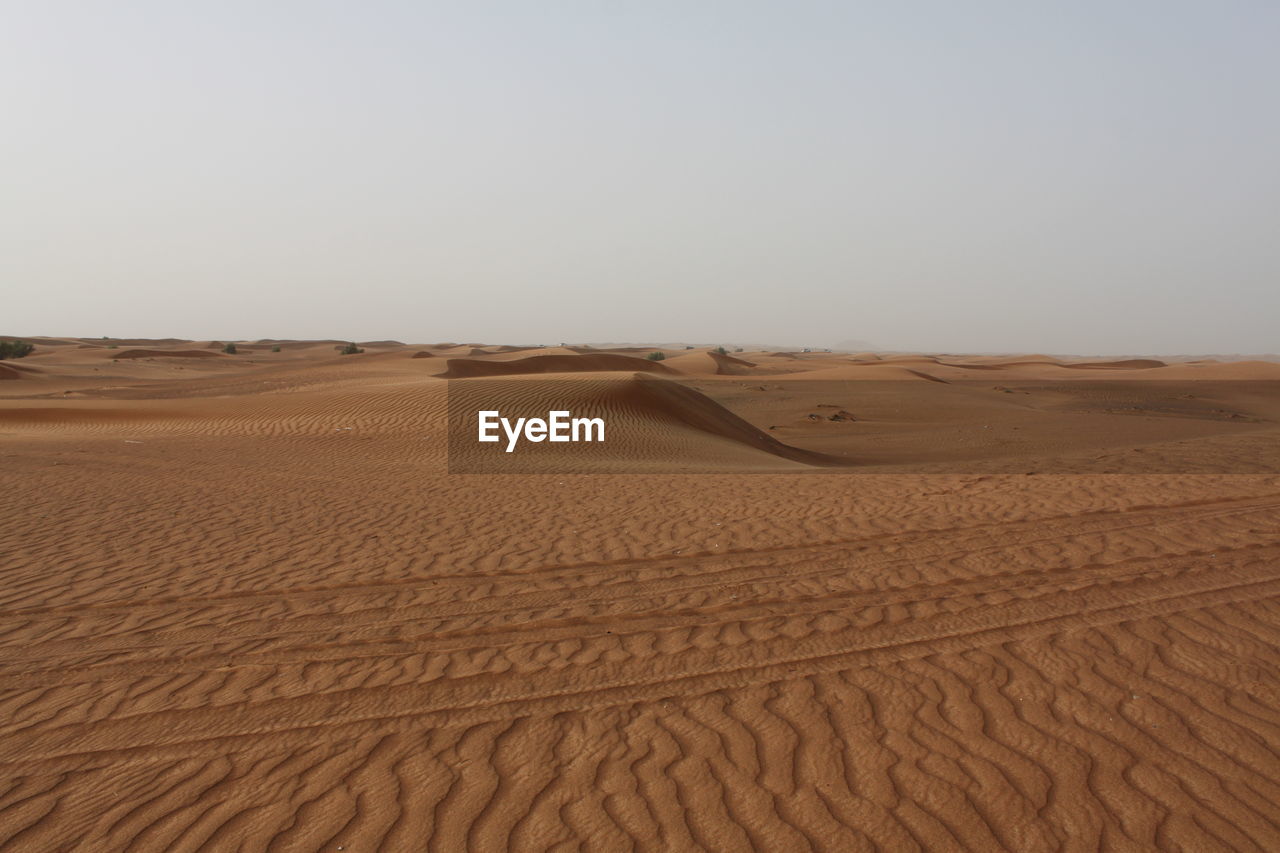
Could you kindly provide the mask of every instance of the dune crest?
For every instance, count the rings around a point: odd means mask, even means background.
[[[115,360],[149,358],[180,358],[191,359],[218,358],[222,357],[223,353],[207,350],[166,350],[144,349],[115,350],[105,350],[105,356]]]
[[[635,372],[670,373],[670,369],[660,362],[623,355],[606,353],[595,353],[587,355],[563,355],[557,354],[530,356],[525,358],[499,361],[482,361],[469,358],[448,358],[446,371],[439,375],[444,378],[457,378],[551,373],[628,371]]]

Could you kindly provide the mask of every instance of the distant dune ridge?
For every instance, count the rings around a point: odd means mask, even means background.
[[[483,376],[577,372],[630,371],[661,373],[671,373],[670,369],[661,362],[651,361],[618,354],[602,353],[586,355],[538,355],[516,360],[498,361],[484,361],[473,358],[477,353],[473,349],[471,358],[454,358],[447,361],[446,371],[441,376],[447,378],[457,378]]]
[[[105,354],[114,359],[161,358],[221,358],[222,353],[207,350],[172,350],[150,349],[129,349],[127,350],[106,350]]]
[[[339,341],[257,341],[234,358],[203,342],[36,338],[33,354],[0,368],[0,466],[12,504],[0,529],[0,689],[5,709],[0,728],[0,850],[1019,850],[1280,850],[1280,393],[1280,365],[1270,361],[885,353],[715,353],[711,349],[367,343],[363,354],[339,355]],[[453,420],[483,404],[540,415],[553,406],[609,418],[603,445],[536,445],[526,457],[453,446]]]

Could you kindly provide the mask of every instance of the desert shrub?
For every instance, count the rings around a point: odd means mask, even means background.
[[[727,349],[723,346],[718,346],[715,351],[722,355],[727,355],[728,353]]]
[[[224,353],[233,355],[237,353],[237,349],[235,343],[228,343],[222,348]]]
[[[275,345],[271,348],[271,352],[276,353],[281,352],[281,346],[277,345]]]
[[[665,360],[666,357],[665,354],[659,351],[655,351],[650,353],[646,357],[647,359],[653,361],[658,361]]]
[[[117,349],[119,345],[115,344],[108,344],[107,348],[110,349]]]
[[[359,348],[353,341],[341,349],[341,354],[345,355],[354,354],[359,354],[364,352],[363,348]]]
[[[742,347],[736,347],[734,351],[738,353],[740,353],[744,351]]]
[[[23,341],[14,340],[12,341],[0,341],[0,359],[17,359],[22,358],[31,353],[35,349],[34,345]]]

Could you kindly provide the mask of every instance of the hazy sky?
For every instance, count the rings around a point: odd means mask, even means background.
[[[1229,0],[1086,2],[469,2],[79,2],[16,0],[0,4],[0,274],[4,289],[0,333],[211,338],[305,337],[512,342],[607,341],[767,342],[824,347],[857,338],[890,348],[1118,353],[1276,352],[1280,343],[1280,3]]]

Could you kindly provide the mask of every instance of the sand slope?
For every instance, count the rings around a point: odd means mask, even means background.
[[[71,343],[29,357],[40,372],[0,385],[0,460],[10,500],[0,527],[0,849],[9,850],[959,850],[1274,850],[1280,848],[1280,474],[864,474],[799,463],[753,443],[762,432],[793,448],[804,430],[872,430],[902,410],[880,441],[911,441],[914,406],[1021,422],[1082,398],[995,390],[1017,367],[973,391],[944,364],[869,367],[816,357],[812,370],[923,370],[949,382],[907,381],[880,402],[865,380],[821,385],[819,402],[878,410],[850,423],[821,420],[770,433],[752,419],[816,404],[761,377],[704,375],[696,392],[672,378],[596,372],[563,375],[583,399],[642,408],[661,429],[632,440],[653,443],[675,435],[742,468],[719,474],[447,474],[446,385],[499,383],[513,395],[537,393],[537,376],[444,380],[408,346],[393,357],[337,356],[329,343],[234,358],[113,362]],[[1213,431],[1224,472],[1272,435],[1261,421]],[[1172,422],[1216,425],[1198,409]],[[764,458],[787,470],[747,474]],[[1267,385],[1250,411],[1266,415]],[[1198,370],[1176,363],[1142,372]]]

